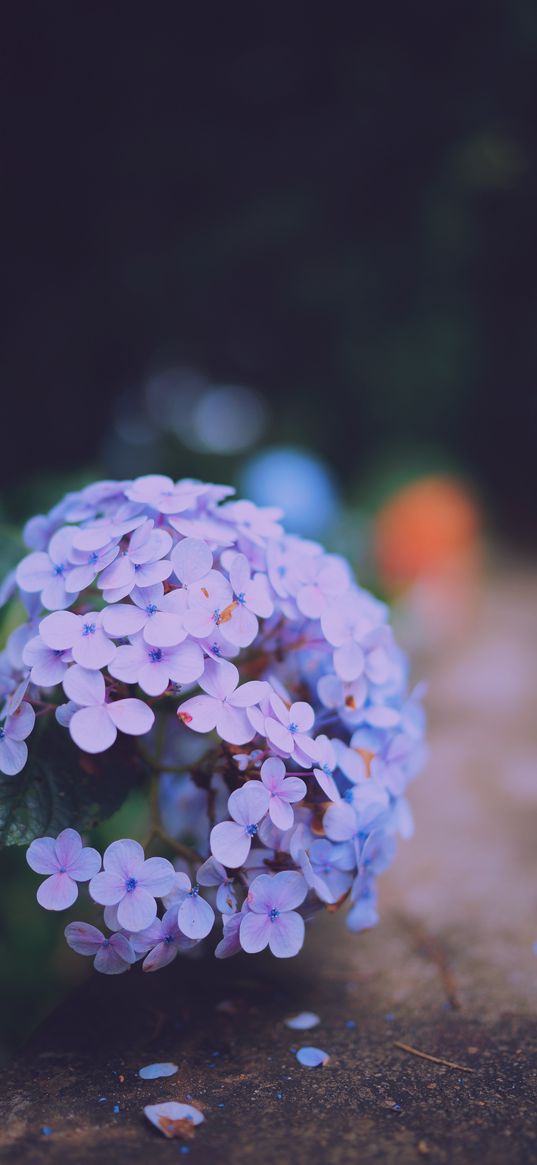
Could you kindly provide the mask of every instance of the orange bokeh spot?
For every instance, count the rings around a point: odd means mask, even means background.
[[[453,568],[466,567],[475,557],[478,547],[481,522],[476,503],[464,486],[454,478],[439,475],[426,477],[402,488],[393,495],[377,514],[374,529],[374,545],[376,561],[381,577],[391,587],[402,588],[422,578],[441,577],[452,572]]]

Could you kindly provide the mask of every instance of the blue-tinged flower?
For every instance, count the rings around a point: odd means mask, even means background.
[[[101,905],[117,905],[117,918],[120,926],[128,931],[142,931],[152,923],[157,914],[156,897],[164,897],[174,885],[176,874],[172,865],[167,859],[154,857],[145,860],[143,847],[136,841],[126,839],[112,842],[105,851],[103,859],[104,870],[92,877],[89,887],[90,896]]]
[[[44,909],[56,911],[66,909],[74,903],[78,896],[78,882],[88,882],[101,868],[101,857],[96,849],[89,847],[84,847],[79,832],[69,828],[62,831],[57,838],[43,837],[34,840],[27,851],[26,859],[33,872],[48,875],[37,891],[37,900]]]
[[[243,865],[248,856],[253,840],[257,835],[260,822],[267,812],[271,795],[264,785],[257,781],[251,780],[231,794],[228,800],[228,810],[233,820],[218,823],[211,831],[210,844],[213,856],[226,867],[234,869]]]
[[[274,875],[263,874],[254,879],[248,891],[248,912],[244,916],[240,925],[240,941],[242,949],[249,953],[257,953],[268,945],[272,954],[279,958],[293,957],[303,946],[305,928],[303,919],[296,909],[303,902],[307,892],[307,885],[302,875],[294,871],[283,871]]]
[[[261,780],[270,795],[268,806],[268,813],[274,825],[284,831],[291,828],[294,818],[292,804],[302,800],[306,796],[307,786],[301,778],[293,776],[287,776],[285,765],[279,757],[269,757],[261,766]]]
[[[76,596],[66,590],[65,580],[66,574],[70,568],[69,555],[72,545],[72,531],[67,526],[53,534],[47,552],[39,551],[32,553],[22,560],[16,571],[16,579],[21,590],[31,593],[40,592],[42,604],[46,609],[53,611],[67,608],[74,600]]]
[[[107,937],[96,927],[84,922],[74,922],[67,925],[64,932],[67,943],[76,953],[87,956],[94,956],[94,968],[98,971],[105,974],[119,974],[127,971],[136,960],[136,955],[130,942],[123,934],[117,932]]]
[[[154,713],[141,699],[129,698],[107,702],[105,681],[101,672],[89,670],[78,665],[69,667],[63,679],[64,690],[71,703],[68,720],[69,731],[76,744],[86,752],[94,754],[104,751],[112,745],[116,739],[118,730],[128,735],[139,736],[149,732],[154,722]]]
[[[9,776],[15,775],[23,769],[28,756],[28,750],[25,740],[30,735],[35,723],[35,713],[31,704],[25,701],[17,699],[17,689],[8,699],[7,710],[8,714],[0,725],[0,771]]]

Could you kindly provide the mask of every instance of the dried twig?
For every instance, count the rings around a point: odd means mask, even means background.
[[[476,1069],[429,1054],[418,1049],[401,1041],[395,1041],[394,1046],[411,1054],[429,1061],[435,1063],[445,1066],[451,1069],[469,1073],[474,1073]]]

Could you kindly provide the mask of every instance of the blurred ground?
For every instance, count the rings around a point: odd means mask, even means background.
[[[382,880],[382,923],[376,931],[354,938],[339,919],[326,918],[310,932],[304,953],[290,965],[244,958],[217,965],[210,959],[177,964],[148,981],[135,972],[116,981],[93,978],[50,1017],[2,1079],[0,1158],[10,1163],[175,1161],[181,1148],[198,1162],[366,1162],[537,1162],[535,1110],[537,1067],[537,962],[531,946],[537,937],[537,856],[534,843],[537,814],[537,616],[534,572],[509,572],[486,585],[469,629],[430,667],[431,758],[428,773],[412,790],[417,829],[415,841],[402,845],[394,868]],[[207,1118],[190,1143],[167,1141],[143,1120],[143,1104],[191,1096]],[[312,1071],[299,1067],[290,1049],[310,1042],[331,1053],[329,1065]],[[177,1076],[145,1083],[135,1075],[142,1063],[171,1059],[179,1065]],[[283,1024],[284,1017],[304,1008],[316,1010],[323,1022],[310,1033],[291,1033]],[[395,1040],[472,1070],[432,1063],[394,1046]]]

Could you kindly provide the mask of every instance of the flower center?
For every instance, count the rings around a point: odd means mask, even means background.
[[[4,739],[6,734],[4,728],[0,727],[0,741]]]
[[[246,601],[245,594],[244,592],[240,592],[236,597],[237,601],[240,605],[244,605]]]
[[[289,731],[293,734],[294,734],[299,731],[298,730],[298,725],[294,722],[293,722],[289,724]]]
[[[126,892],[131,893],[136,889],[137,883],[135,878],[131,876],[127,880],[125,884]]]
[[[149,603],[146,607],[146,612],[149,617],[153,616],[157,611],[157,606],[153,603]]]
[[[88,563],[89,565],[93,565],[97,563],[99,557],[97,552],[95,551],[94,551],[89,554],[88,559]]]
[[[271,909],[269,917],[270,917],[271,922],[273,922],[279,917],[280,913],[280,911],[274,907],[274,908]]]
[[[151,663],[161,662],[162,658],[162,652],[160,648],[152,648],[148,653],[148,657]]]
[[[164,939],[164,943],[169,945],[173,943],[175,941],[174,938],[173,934],[167,934]]]
[[[54,575],[57,576],[62,576],[65,570],[66,569],[65,564],[56,564],[54,567]]]
[[[83,636],[86,637],[90,635],[95,633],[96,629],[96,623],[83,623]]]
[[[352,804],[353,796],[353,791],[351,787],[345,791],[342,798],[347,804]]]
[[[327,763],[326,763],[322,765],[322,770],[325,775],[327,775],[331,776],[333,771]]]
[[[189,895],[194,897],[198,895],[199,893],[199,884],[195,883],[196,884],[193,884],[190,891],[189,890]]]
[[[250,836],[250,837],[254,837],[258,832],[258,828],[256,824],[248,824],[245,829],[246,834]]]

